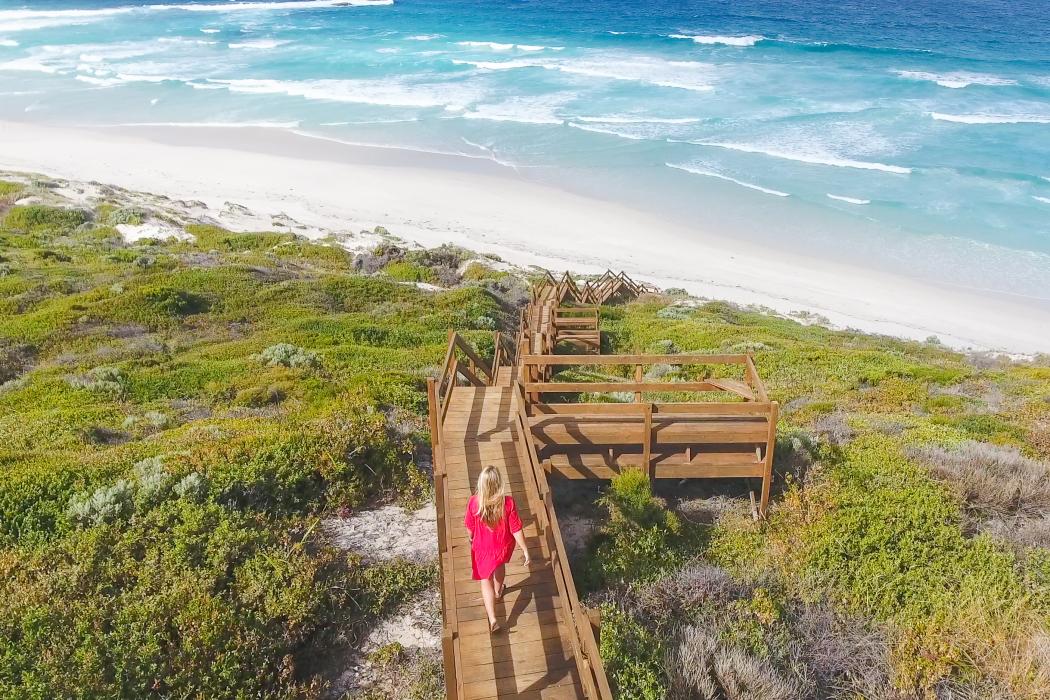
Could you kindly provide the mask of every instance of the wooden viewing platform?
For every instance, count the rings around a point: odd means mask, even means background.
[[[762,482],[759,512],[764,514],[769,496],[778,404],[770,401],[750,355],[600,355],[599,305],[634,298],[650,290],[622,274],[607,273],[580,286],[567,273],[558,281],[549,274],[533,288],[531,302],[522,312],[516,338],[495,334],[491,361],[484,357],[453,331],[439,378],[428,380],[429,419],[432,439],[444,626],[442,639],[447,697],[452,699],[517,698],[540,700],[572,698],[613,699],[598,650],[598,617],[579,602],[553,504],[548,477],[609,479],[625,468],[643,469],[651,478],[758,477]],[[499,467],[518,506],[533,563],[527,568],[516,559],[507,565],[507,594],[495,606],[505,630],[491,635],[478,583],[471,579],[470,544],[461,520],[480,471],[488,465]],[[633,381],[556,382],[555,367],[633,367]],[[663,381],[646,377],[645,366],[722,367],[693,381]],[[727,400],[687,403],[653,401],[653,397],[695,392],[724,394]],[[633,402],[587,402],[580,395],[613,394],[633,396]],[[723,376],[726,367],[736,369],[740,378]],[[572,354],[556,354],[559,348],[572,350]]]

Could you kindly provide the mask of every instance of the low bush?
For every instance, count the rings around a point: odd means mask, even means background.
[[[799,697],[798,688],[789,680],[780,675],[768,661],[735,647],[723,645],[710,631],[691,625],[682,632],[676,646],[668,656],[667,667],[670,680],[668,697],[684,700],[695,698],[706,700],[790,700]]]
[[[288,343],[281,343],[267,347],[258,355],[259,359],[268,366],[273,367],[279,366],[305,369],[316,368],[320,366],[320,361],[316,353]]]
[[[600,652],[611,684],[617,697],[635,700],[664,700],[667,696],[663,670],[664,643],[661,638],[653,634],[628,614],[613,605],[603,605],[601,611]]]
[[[387,264],[383,269],[383,273],[388,277],[395,280],[403,282],[420,283],[433,283],[437,281],[437,277],[431,269],[420,264],[407,261],[399,261]]]
[[[1050,464],[1026,457],[1018,449],[967,440],[951,449],[928,445],[909,448],[908,455],[926,464],[933,476],[945,482],[950,489],[957,494],[968,510],[983,518],[1015,514],[1033,516],[1050,515]]]
[[[0,224],[0,228],[27,233],[34,233],[46,230],[52,230],[73,229],[89,220],[88,214],[82,210],[74,209],[66,209],[40,205],[28,205],[24,206],[16,206],[10,209]]]
[[[581,579],[587,588],[594,589],[609,584],[632,584],[651,580],[681,564],[683,555],[681,549],[686,533],[680,519],[666,508],[663,502],[653,496],[650,482],[646,474],[638,469],[626,469],[613,479],[608,490],[600,501],[610,514],[592,544],[587,569]]]
[[[147,289],[143,291],[143,299],[152,312],[165,316],[172,317],[184,316],[202,312],[207,310],[207,302],[203,297],[181,289],[161,286]]]

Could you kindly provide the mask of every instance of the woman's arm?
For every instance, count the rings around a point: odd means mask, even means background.
[[[522,554],[525,558],[524,561],[526,568],[532,559],[528,554],[528,547],[525,546],[525,535],[524,531],[520,530],[517,532],[513,532],[514,540],[522,550]]]
[[[524,559],[523,560],[524,565],[529,566],[531,559],[526,544],[522,529],[512,533],[517,544],[522,551]]]

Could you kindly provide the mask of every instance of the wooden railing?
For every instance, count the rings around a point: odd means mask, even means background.
[[[641,392],[699,392],[720,391],[732,393],[747,401],[768,401],[768,393],[754,366],[753,358],[747,354],[601,355],[559,355],[534,353],[520,358],[523,369],[522,376],[528,394],[538,400],[537,394],[561,392],[634,392],[636,401],[641,402]],[[744,379],[710,377],[694,382],[645,381],[644,367],[654,365],[688,366],[693,365],[741,365],[744,369]],[[535,380],[550,368],[569,366],[633,366],[634,382],[541,382]]]
[[[456,518],[449,518],[451,508],[441,425],[443,421],[443,412],[439,400],[437,379],[429,378],[427,384],[429,423],[431,435],[436,514],[441,575],[444,579],[440,584],[443,625],[441,639],[445,673],[446,698],[459,698],[463,696],[463,677],[461,664],[459,627],[457,613],[457,595],[452,546],[454,536],[452,528]]]
[[[550,553],[550,563],[563,605],[562,610],[566,618],[570,641],[586,697],[599,700],[612,700],[613,696],[602,662],[588,612],[580,602],[576,590],[545,471],[537,455],[526,410],[524,391],[521,382],[515,382],[514,397],[516,412],[515,430],[522,455],[529,467],[528,471],[541,503],[538,520],[541,533]]]
[[[496,381],[496,372],[503,359],[500,349],[502,345],[499,332],[495,334],[495,354],[492,364],[481,357],[474,348],[457,333],[450,331],[447,351],[435,386],[438,415],[443,421],[448,405],[448,399],[452,389],[462,381],[475,386],[493,385]]]
[[[579,477],[614,471],[627,462],[656,479],[658,461],[663,475],[670,477],[761,477],[762,483],[758,512],[764,514],[769,501],[778,406],[772,402],[749,354],[692,355],[531,355],[521,357],[520,379],[527,423],[535,438],[544,444],[545,459],[564,459],[563,475]],[[743,368],[743,378],[709,377],[695,381],[666,381],[645,378],[644,367],[656,365],[733,365]],[[552,368],[569,366],[633,367],[633,381],[550,381]],[[591,403],[544,403],[545,395],[610,393],[633,394],[633,402]],[[674,394],[720,392],[732,395],[734,401],[672,402],[643,401],[644,394]]]

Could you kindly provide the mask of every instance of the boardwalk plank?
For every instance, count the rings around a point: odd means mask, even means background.
[[[441,581],[446,590],[455,582],[455,595],[446,604],[454,606],[458,627],[458,662],[463,671],[461,679],[464,698],[524,697],[533,700],[558,700],[584,697],[561,609],[563,605],[535,515],[540,504],[521,461],[514,428],[514,405],[509,372],[498,374],[502,387],[455,387],[442,428],[448,518],[452,523],[451,552],[451,571],[442,570]],[[507,566],[508,589],[503,600],[497,602],[496,611],[506,629],[497,634],[490,634],[478,583],[471,579],[470,545],[467,532],[459,523],[480,471],[491,464],[503,472],[509,495],[514,496],[532,558],[531,566],[525,568],[517,552]]]

